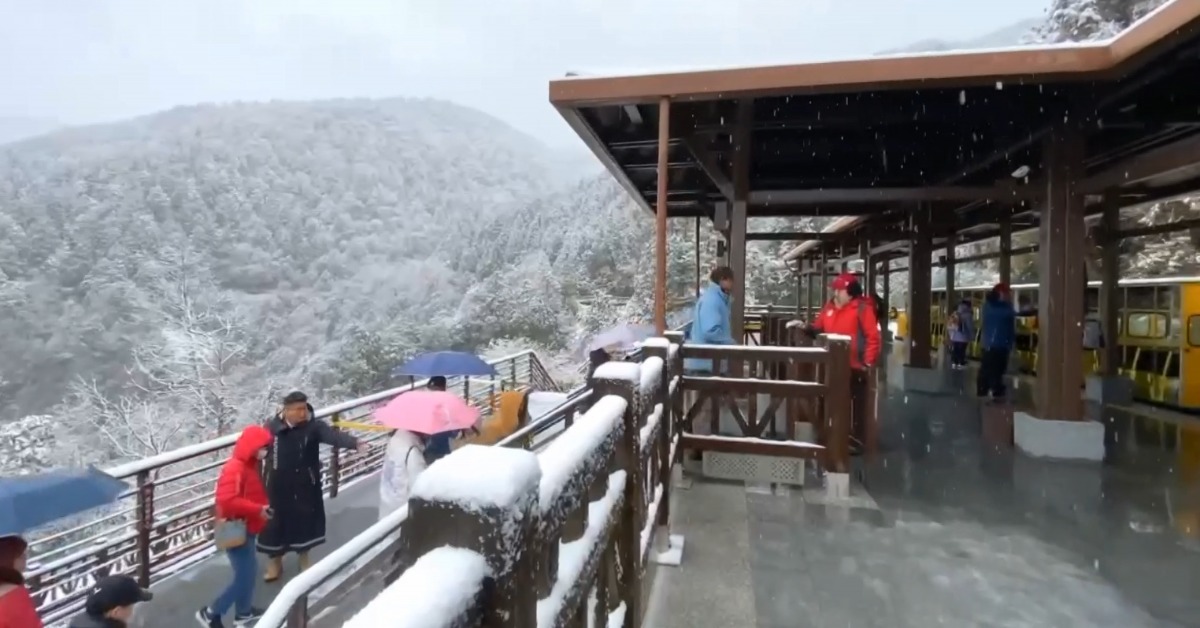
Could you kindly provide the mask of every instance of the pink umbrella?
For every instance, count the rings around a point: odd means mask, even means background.
[[[466,429],[474,426],[479,416],[479,410],[469,405],[453,393],[442,391],[416,390],[402,394],[394,398],[388,404],[374,412],[375,419],[384,426],[429,435],[456,430]]]

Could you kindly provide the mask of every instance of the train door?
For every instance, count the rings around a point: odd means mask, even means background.
[[[1186,408],[1200,408],[1200,283],[1184,283],[1181,287],[1180,317],[1182,322],[1181,345],[1180,384],[1179,388],[1180,405]]]

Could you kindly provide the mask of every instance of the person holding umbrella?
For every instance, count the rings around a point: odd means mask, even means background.
[[[380,424],[395,430],[388,444],[380,484],[380,508],[379,515],[381,519],[407,503],[411,488],[417,477],[426,468],[424,449],[430,435],[463,430],[474,425],[480,412],[452,393],[434,390],[420,390],[400,394],[375,413],[375,418]]]
[[[0,628],[44,628],[38,615],[35,604],[26,587],[23,574],[26,564],[27,543],[19,536],[0,537]]]
[[[442,392],[447,390],[447,376],[469,377],[473,376],[486,377],[495,376],[497,373],[493,365],[474,354],[454,351],[440,351],[421,354],[393,370],[392,375],[396,377],[407,377],[414,382],[417,377],[428,377],[427,390]],[[423,441],[425,462],[429,465],[450,453],[452,449],[451,442],[461,434],[462,430],[454,430],[432,435]]]

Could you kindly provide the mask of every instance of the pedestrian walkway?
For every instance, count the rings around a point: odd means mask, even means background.
[[[676,493],[675,530],[688,540],[681,568],[660,570],[648,625],[652,628],[755,626],[759,628],[952,626],[1143,627],[1200,626],[1200,601],[1194,585],[1200,580],[1200,533],[1186,519],[1200,511],[1200,495],[1174,472],[1172,460],[1143,451],[1136,466],[1119,459],[1105,466],[1041,461],[982,444],[980,403],[965,396],[907,394],[892,390],[881,405],[881,457],[863,470],[854,505],[830,505],[818,489],[769,491],[737,484],[697,481]],[[952,374],[973,383],[973,371]]]
[[[228,583],[231,577],[230,567],[224,556],[214,556],[152,587],[155,597],[153,602],[140,608],[134,624],[145,628],[171,627],[175,628],[196,625],[194,615],[197,609],[210,602]],[[378,482],[374,476],[343,490],[335,499],[326,499],[327,525],[327,542],[313,551],[314,562],[348,541],[378,520]],[[261,582],[261,576],[256,590],[255,605],[265,609],[290,578],[298,572],[293,555],[285,563],[285,577],[271,584]],[[261,574],[265,557],[259,555]]]

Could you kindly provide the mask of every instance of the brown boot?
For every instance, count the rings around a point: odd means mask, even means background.
[[[308,569],[311,565],[310,557],[308,552],[302,552],[298,554],[299,571],[304,571]]]
[[[281,577],[283,569],[282,566],[282,557],[277,556],[269,558],[266,570],[263,577],[265,582],[273,582],[277,580]]]

